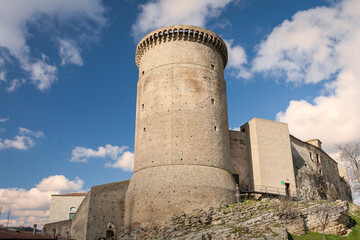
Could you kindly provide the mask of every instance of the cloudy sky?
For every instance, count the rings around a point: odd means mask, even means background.
[[[136,90],[138,71],[134,61],[136,43],[150,31],[162,26],[176,24],[190,24],[205,27],[221,35],[228,45],[229,61],[225,74],[227,85],[229,120],[230,128],[236,128],[255,117],[288,122],[291,134],[302,139],[319,138],[328,152],[336,155],[334,144],[360,140],[360,18],[360,1],[354,0],[156,0],[149,1],[131,0],[124,1],[95,0],[0,0],[0,158],[1,162],[0,187],[1,222],[6,224],[7,212],[11,208],[10,225],[25,225],[40,224],[48,221],[50,194],[87,191],[91,186],[129,179],[132,173],[135,118]]]

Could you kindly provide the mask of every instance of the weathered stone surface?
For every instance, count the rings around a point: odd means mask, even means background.
[[[346,179],[346,173],[342,172],[342,176],[340,176],[337,162],[332,159],[328,154],[321,149],[321,144],[317,144],[319,140],[316,139],[305,142],[290,135],[292,155],[296,179],[298,194],[298,196],[307,199],[319,200],[320,199],[328,199],[332,201],[339,199],[345,200],[351,202],[352,198],[350,187]]]
[[[315,203],[280,201],[275,198],[265,202],[259,201],[249,201],[240,204],[240,215],[238,215],[236,204],[223,208],[209,208],[205,210],[195,209],[190,213],[187,214],[183,213],[172,217],[170,221],[165,223],[165,227],[161,227],[146,225],[139,234],[142,239],[219,239],[277,239],[288,239],[288,232],[297,235],[303,235],[307,230],[318,232],[322,231],[321,225],[318,216],[324,204]],[[348,233],[347,224],[348,203],[343,201],[329,203],[329,214],[328,223],[325,229],[326,234],[332,234],[345,235]]]
[[[150,33],[141,40],[137,47],[136,60],[139,70],[139,78],[137,88],[137,102],[134,159],[134,172],[126,196],[125,226],[130,228],[133,222],[139,222],[145,224],[156,222],[160,225],[182,211],[188,212],[197,207],[202,208],[209,206],[216,207],[234,202],[235,184],[231,174],[229,161],[230,157],[228,116],[227,111],[226,84],[224,78],[224,71],[227,61],[227,49],[225,44],[219,36],[208,30],[199,27],[182,25],[161,28]]]
[[[67,236],[73,239],[93,239],[106,238],[106,231],[112,231],[116,237],[118,232],[124,235],[124,215],[125,195],[129,182],[130,181],[124,181],[122,182],[117,182],[103,185],[93,186],[81,204],[76,214],[72,220],[51,223],[44,225],[43,229],[45,233],[51,235],[54,229],[59,236],[65,237]]]
[[[327,234],[346,235],[348,232],[348,228],[346,227],[348,223],[348,218],[349,204],[344,201],[335,201],[337,202],[326,203],[311,205],[307,208],[301,209],[301,213],[299,210],[299,216],[294,219],[288,219],[286,223],[289,232],[294,234],[299,235],[305,234],[305,231],[322,232],[322,226],[319,218],[326,212],[329,216],[326,223],[325,232]]]

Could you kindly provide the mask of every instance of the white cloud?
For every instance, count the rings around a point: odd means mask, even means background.
[[[55,175],[50,177],[42,179],[41,182],[35,187],[40,191],[55,191],[59,192],[72,191],[80,191],[84,184],[83,180],[77,177],[72,181],[69,180],[62,175]]]
[[[114,163],[108,162],[104,165],[107,167],[120,168],[126,171],[133,171],[133,153],[128,151],[124,152],[129,147],[124,146],[118,147],[120,146],[113,146],[109,144],[104,145],[106,146],[101,146],[96,150],[90,149],[92,148],[78,147],[74,148],[72,151],[71,161],[78,162],[87,162],[89,158],[104,158],[108,157],[115,161]]]
[[[285,77],[286,81],[298,84],[315,84],[326,80],[320,95],[311,102],[304,100],[292,100],[286,110],[277,114],[277,120],[287,122],[291,133],[304,140],[311,138],[320,138],[323,142],[325,149],[331,152],[336,152],[332,147],[336,143],[344,143],[349,141],[360,140],[360,83],[360,49],[358,45],[360,41],[360,2],[356,0],[346,0],[328,7],[320,7],[296,13],[290,21],[287,20],[273,30],[271,34],[258,46],[257,56],[253,62],[252,71],[275,77]]]
[[[10,85],[5,89],[9,92],[13,92],[14,91],[22,85],[23,82],[24,84],[24,81],[21,81],[17,79],[14,79],[10,81]]]
[[[118,168],[122,169],[126,171],[133,171],[134,165],[134,153],[127,151],[120,156],[114,159],[116,161],[114,162],[107,162],[105,165],[105,167]]]
[[[73,64],[81,66],[83,66],[83,60],[80,55],[80,49],[74,41],[62,39],[59,39],[59,46],[60,44],[59,54],[61,58],[61,63],[62,65],[69,64]]]
[[[6,75],[5,71],[1,71],[0,74],[0,81],[6,81]]]
[[[0,150],[8,149],[10,148],[14,148],[20,150],[26,150],[34,146],[35,142],[32,137],[37,137],[35,138],[43,137],[45,137],[44,136],[43,132],[39,131],[40,132],[35,132],[31,130],[24,128],[20,127],[17,135],[12,139],[4,139],[0,138]]]
[[[233,0],[196,0],[198,1],[190,0],[155,0],[140,5],[140,13],[137,18],[136,22],[132,27],[133,36],[138,40],[149,32],[157,28],[171,25],[182,24],[186,24],[200,26],[205,26],[206,21],[209,19],[218,17],[223,9]]]
[[[9,118],[0,118],[0,123],[3,123],[9,121]]]
[[[243,78],[248,79],[251,75],[244,65],[247,64],[247,57],[244,49],[239,45],[233,45],[233,39],[229,39],[231,40],[224,40],[227,46],[228,50],[228,59],[227,70],[231,72],[229,73],[235,76],[233,77],[239,78]]]
[[[333,8],[319,7],[317,8],[299,12],[294,15],[291,21],[286,20],[279,26],[273,29],[272,33],[258,47],[257,57],[253,60],[253,72],[265,72],[273,76],[285,75],[287,81],[294,82],[316,83],[328,78],[333,74],[342,69],[343,65],[338,58],[341,53],[337,47],[347,40],[347,32],[350,31],[353,23],[345,21],[346,16],[339,15],[340,8]]]
[[[0,150],[6,149],[13,148],[20,150],[26,150],[29,148],[33,147],[35,144],[35,143],[31,137],[25,136],[18,136],[18,135],[13,138],[15,139],[6,139],[2,140],[0,137]]]
[[[72,35],[68,37],[68,41],[72,41],[74,46],[79,42],[84,43],[97,39],[101,29],[105,26],[106,22],[103,16],[104,8],[100,0],[79,0],[75,1],[69,0],[52,0],[54,1],[42,0],[23,1],[21,0],[4,0],[0,2],[0,28],[2,32],[0,36],[0,47],[2,47],[2,51],[0,51],[0,67],[1,79],[5,81],[5,73],[2,69],[5,61],[12,64],[12,60],[7,61],[4,56],[7,55],[17,60],[21,69],[29,73],[30,80],[39,90],[43,91],[49,88],[56,80],[56,66],[53,64],[46,63],[44,59],[39,59],[31,54],[32,46],[28,46],[27,39],[31,36],[34,38],[28,28],[29,24],[40,29],[48,28],[46,32],[49,36],[50,42],[54,39],[58,39],[60,35],[64,37],[60,30],[62,27],[73,28]],[[79,65],[79,59],[81,59],[78,48],[77,55],[68,55],[74,52],[60,44],[60,52],[62,60],[70,63]],[[12,82],[9,89],[16,89],[12,86],[18,82]]]
[[[48,64],[45,62],[45,58],[43,56],[43,60],[40,60],[31,64],[30,64],[23,68],[31,73],[31,78],[30,76],[31,81],[39,90],[43,91],[50,88],[53,83],[57,80],[56,73],[57,69],[56,66],[52,66]]]
[[[19,134],[22,135],[26,135],[33,136],[38,138],[40,137],[44,137],[44,135],[42,131],[40,131],[36,132],[29,129],[24,128],[20,127],[19,128]]]
[[[235,128],[230,128],[230,130],[236,131],[240,131],[240,127],[233,127]]]
[[[28,190],[20,188],[0,188],[0,203],[3,207],[2,213],[4,214],[10,210],[11,212],[11,219],[10,226],[16,226],[23,225],[32,226],[35,222],[39,225],[48,222],[48,220],[51,194],[56,194],[72,192],[81,192],[84,182],[77,177],[72,181],[61,175],[56,175],[54,176],[50,176],[41,180],[37,186]],[[0,224],[4,224],[4,219],[0,219]]]

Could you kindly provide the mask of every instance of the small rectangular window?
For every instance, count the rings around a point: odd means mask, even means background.
[[[69,213],[69,219],[73,219],[73,218],[75,215],[75,213]]]
[[[214,130],[217,131],[217,127],[215,126],[214,125]]]
[[[144,104],[142,104],[142,109],[144,109]]]
[[[146,132],[146,128],[144,126],[143,131],[144,132]]]
[[[215,68],[214,64],[211,64],[211,69],[214,69]]]
[[[233,177],[236,184],[239,185],[239,175],[237,174],[232,174]]]
[[[142,75],[144,75],[145,71],[142,71]]]
[[[215,103],[214,99],[211,99],[211,104],[214,104]]]
[[[313,160],[313,156],[311,151],[310,154],[310,159]]]

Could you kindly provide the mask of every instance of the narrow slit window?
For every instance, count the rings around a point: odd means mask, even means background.
[[[143,132],[146,132],[146,127],[144,127],[143,130]]]
[[[213,99],[211,99],[211,104],[214,104],[215,102],[215,100]]]
[[[215,125],[214,127],[214,131],[217,131],[217,127]]]
[[[144,109],[144,104],[142,104],[142,109]]]
[[[145,71],[142,71],[142,75],[146,74],[145,73]]]

